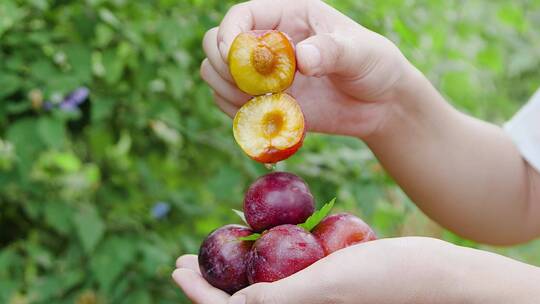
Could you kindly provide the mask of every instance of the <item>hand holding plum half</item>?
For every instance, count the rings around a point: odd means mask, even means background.
[[[253,159],[262,163],[275,163],[293,155],[301,147],[305,134],[305,120],[301,108],[293,97],[282,92],[292,84],[296,70],[296,62],[294,48],[291,41],[284,33],[277,31],[252,31],[239,34],[233,42],[229,54],[229,69],[236,84],[242,91],[255,96],[238,111],[234,119],[233,126],[234,137],[245,153]]]
[[[350,214],[343,213],[327,216],[334,204],[334,200],[324,206],[318,211],[314,213],[314,200],[306,183],[299,177],[293,174],[284,172],[273,172],[259,178],[249,187],[244,200],[245,220],[252,228],[236,225],[227,225],[211,232],[201,245],[199,253],[199,266],[201,274],[209,284],[231,294],[251,284],[277,281],[304,269],[324,257],[342,248],[377,239],[371,228],[360,219]],[[252,231],[262,231],[261,235]]]

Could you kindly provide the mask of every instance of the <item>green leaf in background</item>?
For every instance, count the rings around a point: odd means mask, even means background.
[[[0,302],[3,303],[10,303],[10,301],[17,290],[18,290],[20,283],[15,281],[0,278]]]
[[[2,97],[8,96],[18,90],[22,84],[22,82],[20,78],[13,74],[5,73],[7,72],[3,71],[0,74],[0,98],[4,98]]]
[[[25,118],[17,121],[10,125],[7,131],[7,140],[14,144],[19,162],[19,170],[25,177],[29,173],[32,166],[40,151],[42,151],[43,145],[40,137],[36,131],[38,128],[36,120],[29,118]]]
[[[336,200],[336,198],[333,198],[332,200],[327,203],[319,210],[314,213],[302,224],[297,225],[308,231],[310,231],[318,225],[330,212],[333,207]]]
[[[160,71],[163,77],[167,80],[169,85],[168,90],[172,93],[174,97],[179,98],[183,97],[183,93],[184,94],[189,83],[191,83],[191,77],[186,70],[180,68],[175,66],[167,66],[169,67],[160,68]]]
[[[72,219],[73,213],[71,208],[59,202],[49,202],[45,204],[44,214],[45,216],[45,222],[59,233],[67,235],[72,227]]]
[[[0,277],[8,277],[10,269],[11,268],[15,267],[19,267],[22,262],[22,259],[19,254],[15,248],[5,248],[4,250],[0,251]]]
[[[36,8],[43,11],[49,8],[49,4],[47,0],[30,0],[29,3],[30,3]]]
[[[0,39],[5,32],[9,30],[12,26],[16,25],[24,16],[24,11],[19,7],[12,1],[4,1],[6,0],[0,2]]]
[[[8,113],[13,114],[20,114],[25,112],[31,109],[32,106],[30,102],[20,102],[18,103],[11,103],[9,104],[4,108]]]
[[[498,48],[492,47],[487,47],[477,54],[477,59],[479,63],[495,72],[501,72],[503,69],[503,62],[504,64],[503,56]]]
[[[386,235],[396,235],[400,224],[404,222],[404,213],[403,209],[388,203],[384,203],[380,202],[382,203],[377,204],[375,211],[372,218],[373,228],[374,226],[379,234]]]
[[[136,290],[132,292],[129,292],[127,296],[123,299],[121,299],[121,304],[125,303],[126,304],[148,304],[155,303],[152,299],[148,290]]]
[[[104,290],[108,290],[112,287],[114,282],[126,268],[130,262],[134,260],[137,252],[135,244],[129,239],[114,236],[105,240],[96,250],[93,254],[93,258],[91,262],[92,271],[96,278],[100,286]]]
[[[441,76],[441,85],[451,101],[461,101],[462,110],[469,111],[470,113],[477,114],[473,112],[478,109],[478,103],[482,101],[475,99],[476,94],[480,91],[480,87],[478,85],[477,78],[470,74],[464,71],[452,71]]]
[[[404,21],[398,18],[394,18],[394,30],[398,33],[401,40],[405,43],[411,44],[412,45],[416,45],[417,43],[418,38],[417,37],[414,33],[404,22]]]
[[[118,50],[107,49],[103,54],[103,63],[105,70],[105,74],[104,76],[106,81],[110,84],[115,83],[119,80],[122,75],[124,67],[124,61],[118,57]]]
[[[526,29],[526,25],[524,16],[524,12],[523,8],[518,6],[513,3],[507,3],[501,7],[498,13],[499,19],[506,23],[515,27],[520,31],[524,31]]]
[[[37,131],[41,138],[44,143],[49,147],[54,149],[58,149],[62,148],[65,138],[66,138],[65,133],[64,125],[62,121],[58,119],[54,119],[53,117],[48,117],[46,116],[39,119],[37,123],[38,127]]]
[[[238,170],[229,165],[223,165],[219,170],[217,174],[211,179],[207,183],[208,187],[216,198],[217,200],[222,201],[229,201],[238,194],[241,194],[242,189],[240,182],[242,178]]]
[[[69,153],[56,153],[54,158],[53,159],[54,163],[65,172],[74,172],[78,171],[81,167],[81,163],[79,159],[78,159],[76,155]]]
[[[57,273],[53,275],[38,278],[32,286],[29,291],[30,297],[38,301],[47,301],[53,298],[57,297],[67,290],[71,288],[85,278],[84,272],[79,269],[70,269],[70,270]]]
[[[100,96],[96,96],[96,97],[92,99],[91,116],[92,122],[97,123],[102,121],[111,117],[114,113],[115,100],[111,98],[104,98]]]
[[[72,77],[76,79],[79,85],[85,84],[91,80],[92,73],[91,68],[91,52],[85,45],[81,44],[71,44],[66,46],[64,50],[71,65],[72,73]]]
[[[100,18],[108,24],[114,27],[116,27],[120,26],[120,22],[114,14],[114,13],[109,10],[106,8],[102,8],[99,10],[99,14]]]
[[[177,257],[163,248],[166,247],[162,244],[158,244],[149,242],[140,242],[137,247],[141,254],[141,258],[136,261],[138,261],[139,269],[147,273],[157,273],[159,269],[165,267],[169,272],[170,266],[173,262],[173,258]],[[197,244],[197,250],[199,244]]]
[[[105,231],[105,226],[95,207],[91,205],[89,205],[84,208],[81,208],[74,218],[74,222],[78,236],[82,244],[84,249],[86,253],[91,253],[94,249],[103,236]]]
[[[97,46],[102,47],[104,47],[111,42],[115,35],[115,32],[108,25],[99,23],[96,28],[96,39],[95,39]]]
[[[56,67],[52,64],[52,59],[45,57],[40,57],[29,63],[29,68],[32,72],[31,77],[34,81],[38,82],[48,83],[54,80],[59,77],[63,76]],[[50,94],[54,94],[54,88],[49,88],[47,87],[44,91]],[[55,77],[51,77],[51,75],[55,75]]]

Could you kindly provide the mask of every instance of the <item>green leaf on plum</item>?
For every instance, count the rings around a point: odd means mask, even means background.
[[[254,233],[248,236],[238,238],[238,240],[243,241],[254,241],[258,240],[261,236],[262,235],[258,233]]]
[[[336,198],[333,198],[330,202],[326,203],[322,208],[314,213],[302,224],[297,225],[308,231],[310,231],[318,225],[330,212],[333,207],[336,200]]]
[[[249,224],[248,224],[246,219],[245,216],[244,212],[241,211],[236,209],[232,209],[233,212],[240,217],[244,224],[245,223],[249,228]]]

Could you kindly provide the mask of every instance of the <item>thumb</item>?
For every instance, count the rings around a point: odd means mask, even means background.
[[[355,42],[353,36],[348,37],[338,34],[325,33],[312,36],[304,40],[298,44],[296,53],[299,71],[306,76],[315,76],[319,77],[324,75],[333,74],[348,77],[353,77],[361,71],[364,64],[369,57],[364,53],[369,50],[359,48],[358,42]]]
[[[259,283],[250,286],[234,294],[229,300],[228,304],[285,304],[290,303],[281,300],[280,293],[276,292],[275,287],[277,283]],[[281,290],[281,295],[283,292]]]
[[[335,284],[338,280],[330,270],[331,266],[324,259],[319,261],[307,268],[291,276],[272,283],[257,283],[239,291],[230,298],[228,304],[291,304],[306,303],[313,304],[334,303],[338,302],[336,297],[339,297]]]

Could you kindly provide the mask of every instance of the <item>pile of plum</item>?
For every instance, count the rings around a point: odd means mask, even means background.
[[[199,255],[199,264],[202,275],[213,286],[231,294],[251,284],[262,282],[272,282],[289,276],[309,266],[318,260],[338,250],[351,245],[376,239],[375,233],[365,222],[351,214],[343,213],[326,216],[332,207],[334,200],[316,212],[313,197],[306,183],[299,177],[293,174],[284,172],[273,172],[259,178],[249,187],[244,200],[244,210],[245,220],[250,227],[239,225],[226,225],[210,233],[201,245]]]

